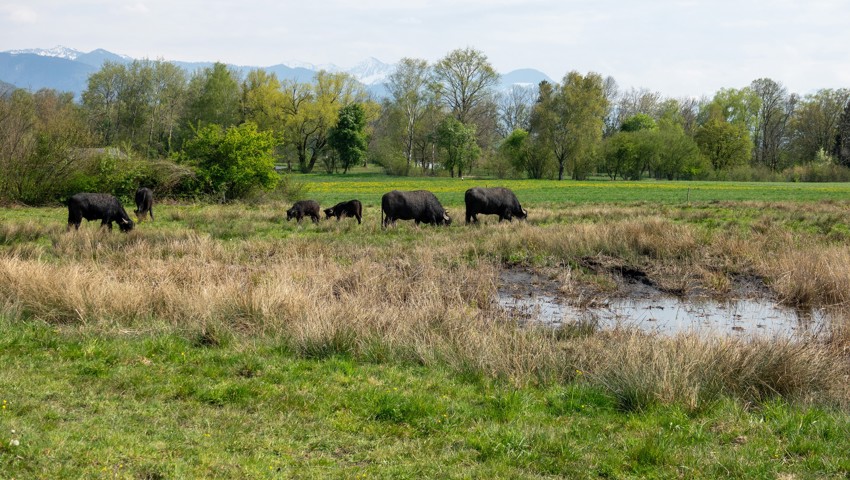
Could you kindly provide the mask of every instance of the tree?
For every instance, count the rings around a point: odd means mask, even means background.
[[[32,204],[41,204],[55,200],[62,195],[70,180],[77,172],[79,166],[85,159],[80,153],[80,148],[91,145],[91,135],[77,106],[73,101],[73,95],[69,93],[58,93],[52,90],[40,90],[34,94],[18,88],[7,97],[0,97],[0,200],[14,201]]]
[[[768,78],[763,78],[752,81],[751,88],[760,101],[760,106],[757,117],[757,124],[753,138],[755,147],[753,159],[756,164],[764,165],[775,171],[779,170],[782,165],[780,155],[785,138],[788,121],[794,109],[797,99],[795,95],[788,95],[787,90],[780,84]]]
[[[119,95],[123,87],[126,70],[123,64],[108,61],[103,64],[100,70],[89,76],[86,90],[82,94],[82,103],[87,109],[92,126],[95,132],[101,135],[106,145],[111,145],[116,138],[119,127]]]
[[[622,123],[620,130],[624,132],[633,132],[643,130],[656,130],[657,126],[656,121],[648,115],[643,113],[638,113],[625,119]]]
[[[268,190],[274,188],[278,180],[278,176],[274,169],[274,158],[273,153],[275,142],[271,132],[260,132],[255,123],[247,122],[237,126],[223,127],[213,124],[204,125],[196,131],[196,136],[187,142],[182,153],[183,161],[196,167],[201,193],[217,195],[224,201],[243,197],[253,190],[259,188]]]
[[[449,170],[452,178],[456,167],[459,178],[463,176],[463,172],[480,154],[480,149],[476,142],[476,133],[474,125],[466,125],[452,116],[446,116],[437,128],[437,144],[445,154],[443,166]]]
[[[433,97],[429,89],[430,75],[430,69],[426,60],[403,58],[399,63],[396,69],[388,78],[387,86],[392,97],[393,103],[403,114],[403,134],[404,154],[407,160],[407,166],[409,170],[413,157],[414,145],[417,127],[425,112],[428,104]]]
[[[439,92],[443,100],[456,119],[463,123],[475,122],[477,110],[492,96],[492,88],[498,84],[500,77],[483,53],[471,48],[453,50],[434,66],[434,76],[438,83]]]
[[[316,74],[314,83],[286,82],[283,87],[284,97],[284,140],[294,147],[300,169],[304,174],[312,171],[316,163],[326,152],[328,131],[337,121],[339,110],[345,106],[355,102],[362,103],[367,120],[377,116],[380,107],[369,99],[368,93],[362,85],[349,74],[321,71]]]
[[[838,163],[847,167],[850,167],[850,101],[848,101],[840,120],[838,130],[838,136],[836,142],[836,151]]]
[[[173,64],[162,61],[136,60],[127,65],[108,62],[98,71],[89,77],[87,88],[81,96],[93,130],[101,135],[106,145],[129,145],[150,157],[166,154],[173,150],[172,141],[183,116],[187,88],[185,72]]]
[[[240,105],[241,95],[238,75],[236,71],[229,69],[224,63],[216,62],[213,66],[201,70],[192,77],[189,84],[190,98],[188,108],[188,123],[195,125],[202,125],[215,124],[226,128],[241,123],[241,116]]]
[[[174,138],[184,114],[187,94],[187,79],[185,71],[172,63],[161,61],[153,62],[153,71],[151,99],[153,103],[148,130],[148,150],[151,155],[156,154],[164,155],[175,151]]]
[[[700,156],[700,151],[694,140],[686,134],[683,126],[671,118],[663,118],[659,123],[657,131],[654,132],[657,137],[657,145],[658,151],[656,159],[655,172],[656,176],[670,180],[686,178],[692,178],[702,172],[705,168]]]
[[[336,126],[330,130],[328,140],[331,147],[338,153],[344,173],[352,166],[359,164],[366,155],[368,144],[365,132],[366,124],[365,111],[362,105],[358,103],[353,103],[344,107],[340,110]]]
[[[530,179],[540,179],[544,177],[549,169],[550,159],[546,152],[536,146],[533,138],[527,131],[520,129],[516,129],[507,137],[502,142],[499,147],[499,154],[507,158],[515,170],[526,173]]]
[[[275,73],[268,73],[262,69],[257,69],[249,72],[242,84],[242,119],[255,123],[260,131],[271,131],[278,135],[282,135],[284,116],[284,109],[285,97],[280,82]]]
[[[703,124],[715,119],[744,127],[750,136],[754,135],[758,122],[758,117],[761,101],[759,97],[750,87],[740,89],[720,89],[713,98],[700,112],[700,119],[698,123]]]
[[[535,93],[533,89],[525,86],[515,85],[506,93],[498,95],[499,120],[498,127],[498,131],[502,137],[506,137],[518,129],[528,130],[530,126],[531,111],[533,107],[535,99]]]
[[[822,89],[813,94],[807,95],[801,99],[789,122],[791,149],[797,163],[808,163],[813,161],[821,151],[829,153],[833,151],[838,134],[839,124],[845,106],[850,100],[850,89]]]
[[[562,180],[566,169],[568,168],[573,179],[584,179],[591,171],[601,142],[607,106],[602,76],[592,72],[584,76],[574,71],[565,75],[562,85],[551,88],[541,84],[541,93],[536,106],[536,115],[531,128],[539,133],[545,143],[551,150],[558,165],[558,179]]]
[[[752,144],[749,137],[749,133],[744,124],[740,123],[731,123],[716,117],[698,128],[694,138],[702,155],[709,161],[715,170],[723,170],[737,166],[746,164],[750,157]]]

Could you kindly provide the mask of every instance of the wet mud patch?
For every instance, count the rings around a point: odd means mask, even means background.
[[[689,295],[675,295],[664,289],[643,269],[610,262],[606,264],[592,262],[582,266],[611,278],[614,288],[600,289],[596,284],[572,280],[569,268],[536,270],[528,267],[516,266],[504,267],[500,273],[498,292],[498,304],[511,318],[522,324],[539,324],[557,327],[565,325],[593,325],[601,329],[635,328],[648,332],[670,335],[686,332],[742,336],[796,337],[822,334],[828,325],[830,314],[824,310],[802,311],[782,306],[772,298],[762,279],[751,275],[740,275],[731,278],[729,290],[723,298],[696,292],[704,292],[699,288],[689,289]]]

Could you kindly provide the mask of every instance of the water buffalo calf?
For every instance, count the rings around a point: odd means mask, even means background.
[[[334,216],[339,220],[343,217],[355,217],[360,225],[361,224],[362,214],[362,203],[358,200],[354,199],[345,202],[341,202],[330,208],[324,210],[327,220],[333,216]]]
[[[451,225],[451,218],[433,193],[425,190],[409,191],[402,191],[394,190],[383,195],[382,200],[382,227],[392,224],[394,225],[396,220],[413,220],[417,224],[422,223],[438,225]]]
[[[468,189],[465,193],[466,217],[466,223],[478,223],[477,214],[494,214],[499,216],[499,221],[506,220],[511,221],[513,217],[524,219],[527,217],[527,211],[522,208],[516,196],[511,190],[501,187],[486,188],[478,187]]]
[[[134,224],[117,198],[109,194],[95,193],[78,193],[69,198],[67,202],[68,210],[68,223],[67,230],[70,230],[72,224],[78,230],[83,218],[89,221],[98,219],[102,220],[101,226],[106,226],[112,231],[112,221],[118,222],[121,232],[127,232],[133,229]]]
[[[298,201],[287,211],[287,221],[295,217],[299,224],[305,216],[309,216],[314,223],[318,223],[320,219],[320,207],[319,203],[313,200],[304,200]]]
[[[153,194],[152,190],[146,187],[142,187],[137,190],[135,194],[135,203],[137,208],[134,211],[139,222],[141,222],[146,214],[149,214],[152,222],[154,219],[154,214],[152,209],[153,203]]]

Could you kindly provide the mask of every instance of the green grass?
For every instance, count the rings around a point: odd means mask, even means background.
[[[234,338],[215,346],[176,335],[91,335],[32,321],[2,323],[0,386],[0,470],[5,478],[594,478],[773,478],[782,475],[804,478],[844,477],[850,473],[850,420],[846,413],[773,401],[749,410],[729,400],[692,416],[675,407],[658,407],[647,411],[619,412],[612,397],[581,382],[557,386],[517,388],[494,379],[448,373],[440,368],[357,362],[340,355],[306,360],[292,355],[281,340]]]
[[[829,200],[845,200],[850,198],[850,183],[777,183],[657,181],[653,180],[635,181],[510,180],[467,178],[463,179],[440,177],[393,177],[374,172],[330,175],[321,174],[295,175],[296,180],[306,183],[305,198],[312,198],[327,206],[356,197],[366,205],[380,206],[381,194],[394,189],[403,190],[425,189],[433,191],[444,205],[454,207],[463,206],[463,196],[466,189],[476,186],[503,186],[513,190],[522,204],[554,206],[558,204],[619,203],[650,202],[656,204],[674,204],[725,201],[792,201],[799,202]]]

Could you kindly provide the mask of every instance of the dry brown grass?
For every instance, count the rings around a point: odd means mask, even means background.
[[[596,264],[639,269],[661,287],[672,292],[706,289],[728,295],[737,274],[765,278],[782,301],[794,305],[848,305],[850,247],[799,237],[773,225],[751,233],[704,229],[632,207],[606,221],[600,206],[572,212],[575,223],[536,224],[563,214],[546,211],[534,213],[530,221],[470,228],[430,229],[383,233],[376,227],[350,234],[353,225],[333,222],[303,227],[311,235],[294,235],[285,239],[223,241],[190,230],[140,229],[127,235],[111,234],[88,228],[70,234],[36,224],[4,225],[0,233],[11,239],[0,253],[0,308],[7,316],[26,317],[97,331],[169,329],[214,339],[217,334],[280,336],[297,354],[310,357],[344,354],[370,359],[445,365],[457,370],[510,379],[516,383],[568,381],[580,376],[611,391],[625,408],[638,408],[654,403],[679,403],[696,410],[727,394],[753,402],[775,394],[847,402],[847,394],[835,387],[846,382],[848,329],[837,324],[831,341],[741,340],[687,336],[668,338],[626,332],[568,335],[541,328],[518,328],[494,302],[501,263],[518,255],[520,260],[573,267],[559,277],[565,282],[586,282],[590,276],[616,275],[617,269],[577,274],[589,258],[604,259]],[[244,213],[241,222],[280,222],[273,210],[260,208]],[[209,212],[188,212],[182,216],[198,223],[224,218]],[[562,292],[580,291],[566,285]],[[240,218],[229,210],[225,218]]]

